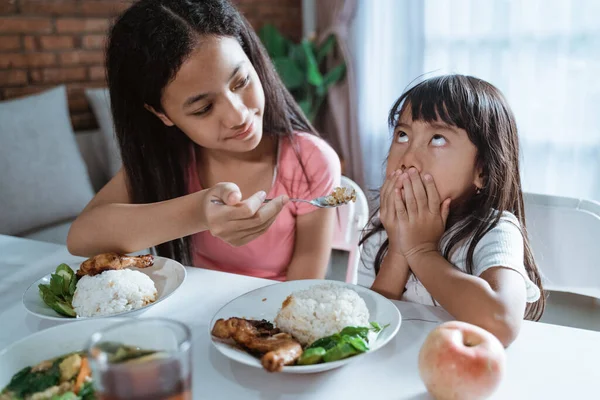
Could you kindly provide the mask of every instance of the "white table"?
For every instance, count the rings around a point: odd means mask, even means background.
[[[211,345],[208,325],[213,314],[228,301],[250,290],[273,283],[270,281],[188,267],[188,277],[182,288],[168,300],[158,304],[142,314],[139,318],[165,316],[189,324],[193,332],[194,360],[193,392],[196,399],[259,399],[263,400],[288,399],[325,399],[329,400],[370,399],[429,399],[417,372],[417,354],[426,336],[437,324],[451,318],[443,310],[404,302],[394,302],[402,313],[403,321],[399,332],[394,340],[381,350],[366,356],[362,362],[351,363],[343,368],[319,374],[305,375],[272,374],[233,362],[221,355]],[[492,399],[600,399],[600,333],[539,323],[525,322],[518,338],[508,350],[507,376]],[[42,320],[28,314],[20,302],[22,294],[31,282],[53,270],[62,262],[77,262],[82,259],[70,255],[64,246],[0,235],[0,348],[34,332],[54,326],[56,322]]]

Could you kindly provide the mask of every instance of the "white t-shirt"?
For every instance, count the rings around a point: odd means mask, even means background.
[[[484,235],[476,245],[473,256],[472,272],[474,276],[479,276],[488,269],[494,267],[503,267],[512,269],[520,273],[526,283],[527,297],[527,302],[536,302],[540,296],[540,290],[528,277],[524,264],[524,243],[518,219],[511,212],[504,212],[497,225]],[[427,290],[414,274],[410,274],[402,300],[429,305],[438,305],[433,302],[432,297]],[[454,250],[450,252],[449,262],[454,266],[467,274],[466,257],[470,240],[465,240],[456,246]],[[449,238],[446,233],[440,242],[440,252]],[[377,242],[381,243],[386,239],[385,230]]]

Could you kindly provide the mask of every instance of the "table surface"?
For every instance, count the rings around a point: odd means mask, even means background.
[[[183,285],[168,299],[143,312],[138,318],[167,317],[186,323],[193,331],[193,390],[195,399],[259,399],[263,400],[296,399],[431,399],[418,375],[417,362],[418,352],[428,333],[438,324],[452,318],[443,309],[394,300],[402,315],[402,324],[397,335],[388,345],[374,353],[366,355],[362,360],[328,372],[307,375],[273,374],[232,361],[222,355],[212,346],[208,326],[215,312],[229,301],[251,290],[274,283],[272,281],[190,267],[187,267],[188,276]],[[591,331],[525,321],[518,338],[507,350],[507,372],[493,399],[586,399],[599,398],[600,382],[600,333]],[[0,331],[0,349],[25,336],[62,323],[42,319],[28,314],[22,304],[22,294],[32,282],[52,271],[62,262],[75,263],[83,260],[69,254],[65,246],[0,235],[0,320],[4,322]]]

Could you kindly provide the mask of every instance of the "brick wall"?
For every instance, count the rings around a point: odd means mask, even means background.
[[[71,119],[75,130],[96,128],[97,124],[84,95],[84,89],[88,87],[105,87],[103,46],[105,42],[105,34],[112,19],[131,4],[132,0],[0,0],[0,100],[10,99],[37,92],[63,83],[67,85]],[[302,32],[301,9],[301,0],[233,0],[257,30],[266,22],[274,23],[286,34],[295,39],[299,38]]]

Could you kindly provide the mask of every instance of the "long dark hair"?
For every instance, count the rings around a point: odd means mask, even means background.
[[[466,260],[468,274],[473,272],[473,256],[476,245],[485,234],[497,225],[503,212],[508,210],[518,218],[524,241],[524,264],[529,278],[540,288],[542,295],[536,303],[528,303],[525,318],[539,321],[545,306],[545,298],[540,275],[533,256],[527,235],[524,206],[519,167],[519,146],[516,122],[508,103],[500,91],[491,84],[474,77],[459,75],[446,75],[425,80],[405,92],[391,108],[388,119],[389,126],[394,128],[405,110],[410,107],[413,121],[434,122],[439,118],[444,122],[466,131],[470,140],[477,148],[476,162],[483,170],[484,186],[480,193],[467,200],[461,207],[451,209],[442,254],[447,259],[455,246],[464,241],[469,242]],[[378,209],[372,216],[368,229],[360,240],[362,244],[375,234],[384,230],[382,223],[377,217]],[[388,249],[389,242],[387,239],[378,250],[375,259],[375,270],[377,274]]]
[[[133,5],[117,19],[109,34],[106,62],[109,91],[116,134],[119,142],[129,193],[133,203],[151,203],[175,198],[187,194],[186,170],[189,166],[193,142],[176,127],[167,127],[154,115],[145,109],[145,104],[159,111],[163,110],[161,103],[163,89],[175,76],[184,61],[199,44],[199,38],[206,35],[231,37],[237,40],[254,67],[263,87],[265,95],[265,108],[263,120],[264,134],[293,139],[293,131],[316,133],[278,76],[262,44],[247,21],[228,0],[141,0]],[[192,262],[190,236],[156,245],[158,254],[179,260],[190,266]]]

